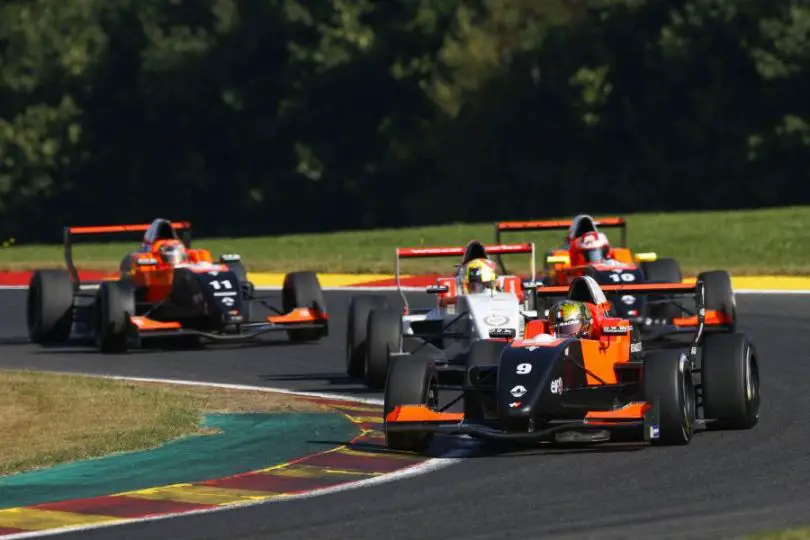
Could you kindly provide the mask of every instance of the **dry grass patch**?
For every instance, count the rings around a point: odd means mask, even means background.
[[[114,452],[153,448],[167,441],[190,434],[201,433],[200,420],[205,413],[273,412],[327,412],[327,407],[290,396],[265,392],[177,386],[165,384],[116,381],[85,376],[18,371],[0,371],[0,457],[0,475],[82,459],[101,456]]]

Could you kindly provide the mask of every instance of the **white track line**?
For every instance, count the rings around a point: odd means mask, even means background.
[[[128,518],[108,523],[75,526],[49,530],[25,532],[1,536],[1,540],[11,540],[52,536],[137,523],[165,520],[181,517],[219,512],[267,504],[291,501],[346,491],[390,482],[431,472],[448,466],[458,462],[467,452],[467,448],[458,448],[445,453],[442,457],[429,459],[416,465],[391,473],[384,474],[376,477],[347,483],[339,485],[267,500],[232,504],[220,507],[179,513],[172,513],[142,518]],[[86,376],[125,381],[158,383],[227,389],[268,392],[299,396],[332,399],[348,402],[371,404],[382,404],[383,400],[376,398],[366,398],[349,395],[314,392],[296,391],[280,388],[184,380],[81,374]]]

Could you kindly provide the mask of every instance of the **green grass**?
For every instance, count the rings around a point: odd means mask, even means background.
[[[686,273],[719,268],[728,270],[735,274],[810,274],[810,206],[762,210],[690,213],[639,214],[627,215],[629,245],[637,252],[656,251],[658,256],[677,257]],[[479,223],[396,229],[248,238],[199,239],[195,246],[209,248],[215,256],[222,253],[239,253],[249,270],[282,272],[307,269],[323,272],[354,273],[362,272],[389,273],[393,271],[394,247],[399,246],[461,245],[474,238],[487,242],[494,241],[494,229],[492,223]],[[0,269],[29,269],[37,267],[60,267],[64,265],[62,247],[54,245],[14,245],[0,250]],[[126,243],[88,243],[76,246],[74,253],[81,268],[115,269],[125,253],[136,245],[137,240]],[[555,231],[550,233],[514,233],[507,236],[506,241],[535,241],[541,254],[545,249],[560,245],[565,232]],[[420,272],[447,271],[455,260],[427,259],[405,262],[403,272]],[[528,256],[512,256],[513,266],[527,267]],[[612,240],[618,243],[618,231],[606,230]]]
[[[147,449],[185,435],[201,433],[200,422],[204,414],[234,412],[323,412],[327,408],[302,400],[296,400],[279,394],[194,387],[181,387],[162,384],[113,381],[86,376],[16,371],[0,371],[0,456],[0,475],[82,459],[102,456],[114,452]]]
[[[783,531],[773,532],[766,532],[754,534],[747,537],[750,540],[806,540],[810,539],[810,527],[801,527],[803,528],[788,529]]]

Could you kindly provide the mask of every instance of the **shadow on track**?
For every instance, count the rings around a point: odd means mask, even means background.
[[[357,395],[378,394],[380,392],[364,385],[362,380],[353,378],[342,373],[336,372],[322,373],[293,374],[285,375],[266,374],[257,376],[260,380],[274,382],[314,382],[323,383],[318,387],[306,387],[306,391],[311,392],[335,392],[339,391],[342,394]],[[357,387],[353,385],[361,385],[363,386]]]

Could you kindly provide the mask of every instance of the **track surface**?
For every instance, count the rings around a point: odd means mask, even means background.
[[[762,420],[752,432],[699,433],[689,447],[636,449],[603,447],[598,451],[538,450],[474,458],[427,475],[321,497],[79,533],[68,538],[220,538],[399,539],[465,537],[469,539],[561,537],[584,538],[717,538],[739,535],[750,531],[810,523],[810,353],[810,298],[756,295],[737,296],[741,327],[750,333],[759,351],[763,393]],[[101,356],[85,349],[40,349],[24,343],[24,291],[0,292],[1,329],[0,366],[138,376],[177,378],[284,387],[316,391],[349,392],[374,396],[343,376],[344,322],[349,294],[336,292],[326,294],[334,325],[327,341],[311,346],[230,347],[198,352],[142,352],[121,356]]]

